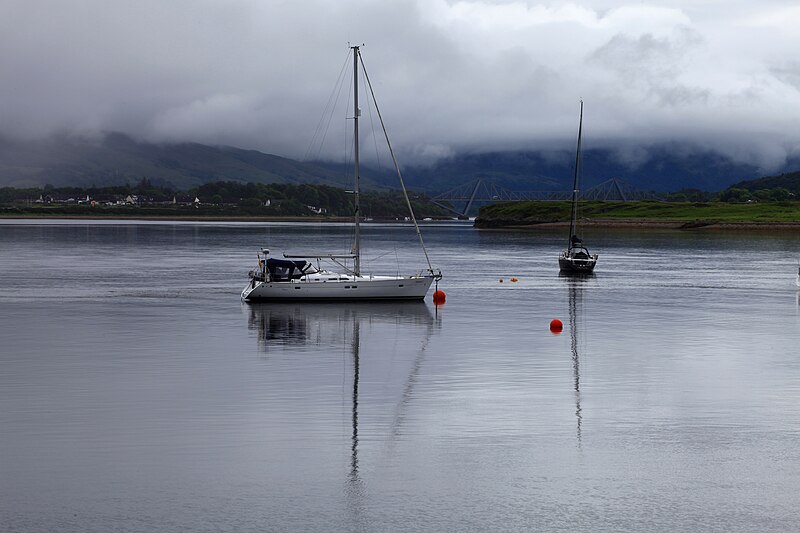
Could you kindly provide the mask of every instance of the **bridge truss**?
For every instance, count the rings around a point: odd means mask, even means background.
[[[572,191],[511,191],[498,186],[494,183],[480,179],[476,179],[433,197],[431,201],[435,204],[455,214],[460,218],[466,218],[473,205],[500,202],[537,201],[567,201],[571,199]],[[628,201],[653,200],[663,201],[663,197],[654,192],[642,191],[617,178],[612,178],[590,189],[581,192],[579,198],[583,200]]]

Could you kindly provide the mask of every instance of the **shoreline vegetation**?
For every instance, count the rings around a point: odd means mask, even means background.
[[[51,187],[24,189],[0,188],[0,218],[123,218],[223,220],[352,220],[354,208],[352,191],[324,185],[261,184],[233,182],[213,182],[185,191],[176,191],[168,187],[154,185],[144,178],[138,185],[99,188]],[[362,215],[369,219],[389,221],[403,221],[408,214],[407,202],[400,191],[362,191],[360,206]],[[446,210],[434,204],[424,194],[412,193],[409,199],[418,218],[450,218]]]
[[[738,204],[720,202],[690,203],[589,201],[582,204],[580,211],[581,224],[585,227],[687,230],[789,230],[800,231],[800,201]],[[255,214],[210,206],[194,207],[147,207],[143,206],[93,207],[86,205],[56,206],[0,207],[0,220],[14,219],[29,220],[127,220],[241,222],[288,222],[343,223],[352,221],[352,217],[313,213],[300,216]],[[570,202],[531,201],[498,203],[483,207],[474,222],[474,227],[481,230],[517,230],[562,227],[569,224]],[[404,223],[409,221],[401,217],[367,217],[366,223]],[[455,220],[448,216],[425,217],[426,221]]]
[[[336,216],[321,214],[313,214],[298,216],[283,215],[235,214],[228,212],[216,212],[210,209],[202,210],[178,209],[170,210],[145,208],[117,209],[113,210],[92,208],[75,209],[61,208],[39,208],[25,209],[0,207],[0,220],[125,220],[186,221],[275,222],[309,222],[332,223],[349,223],[353,221],[353,216]],[[363,222],[388,223],[402,223],[411,221],[403,218],[389,217],[370,217]],[[452,217],[426,217],[425,221],[436,220],[452,220]]]
[[[289,222],[338,223],[351,221],[354,214],[351,191],[323,185],[270,185],[234,182],[214,182],[183,192],[155,185],[143,178],[137,185],[101,188],[34,188],[30,189],[0,188],[0,219],[76,219],[194,221]],[[692,190],[675,193],[670,201],[582,201],[579,208],[581,224],[587,227],[655,228],[684,230],[701,229],[800,229],[800,192],[796,194],[784,187],[757,190],[751,194],[747,189],[735,187],[710,197],[710,193]],[[522,229],[543,228],[568,224],[571,205],[570,201],[525,201],[521,202],[501,202],[482,207],[473,225],[478,229]],[[399,191],[370,191],[362,194],[361,211],[365,222],[388,223],[407,223],[407,206]],[[411,201],[418,220],[453,220],[452,214],[432,202],[426,195],[412,193]]]
[[[583,227],[614,227],[692,230],[699,229],[776,229],[800,230],[800,201],[737,203],[715,202],[667,202],[645,201],[624,202],[614,201],[587,201],[581,203],[579,214]],[[474,225],[478,229],[528,229],[569,224],[570,202],[529,201],[525,202],[505,202],[482,207]]]

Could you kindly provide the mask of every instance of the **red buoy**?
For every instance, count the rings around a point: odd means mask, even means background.
[[[440,290],[436,290],[433,294],[433,301],[435,305],[440,305],[445,303],[446,299],[446,295],[444,291]]]
[[[563,330],[563,324],[561,320],[557,319],[553,319],[550,323],[550,328],[551,332],[558,334],[559,333]]]

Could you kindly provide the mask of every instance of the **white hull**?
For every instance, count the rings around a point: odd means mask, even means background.
[[[341,279],[326,279],[327,273],[323,272],[288,281],[275,282],[253,280],[243,289],[241,298],[248,301],[286,300],[423,300],[434,279],[434,276],[412,276],[402,277],[380,276],[348,276]]]

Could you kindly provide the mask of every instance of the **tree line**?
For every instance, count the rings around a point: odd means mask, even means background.
[[[147,179],[142,179],[138,184],[107,187],[54,187],[49,185],[39,188],[0,188],[0,205],[31,207],[43,203],[45,198],[51,204],[64,204],[69,200],[85,202],[97,199],[96,206],[102,208],[101,201],[136,197],[136,208],[166,208],[175,201],[176,206],[189,205],[203,213],[262,216],[308,216],[321,215],[344,217],[354,215],[354,196],[352,191],[325,185],[299,184],[269,184],[223,181],[208,183],[181,192],[166,186],[156,186]],[[361,214],[366,217],[387,218],[400,218],[408,216],[408,209],[401,191],[365,191],[360,194]],[[446,211],[431,203],[427,196],[408,192],[416,215],[420,217],[436,217],[447,216]]]
[[[685,189],[668,194],[665,199],[669,202],[717,202],[734,203],[757,202],[781,202],[794,200],[798,199],[794,193],[785,187],[765,188],[749,190],[747,188],[734,186],[717,193],[708,192],[697,189]]]

